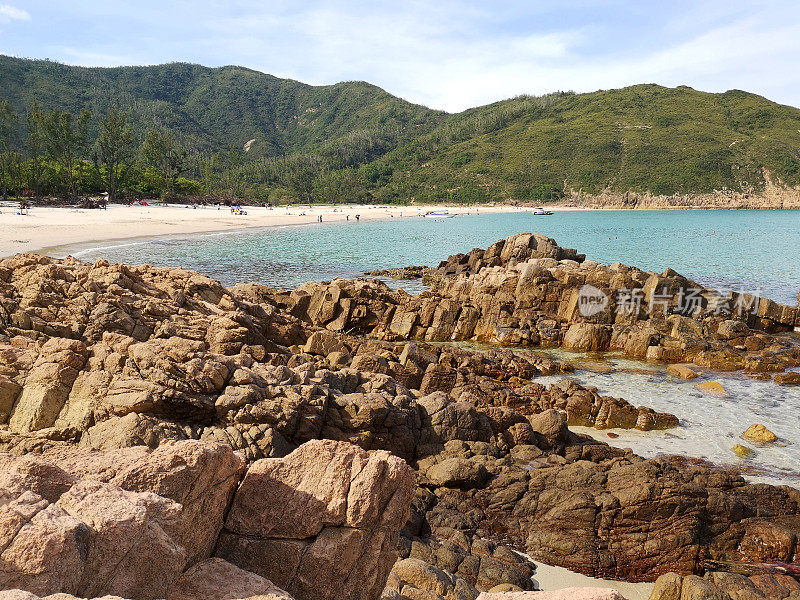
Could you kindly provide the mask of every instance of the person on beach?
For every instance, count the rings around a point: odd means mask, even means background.
[[[359,221],[360,220],[360,216],[361,215],[357,214],[355,216],[356,221]]]

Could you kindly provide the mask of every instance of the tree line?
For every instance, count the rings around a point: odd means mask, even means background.
[[[202,193],[202,182],[183,177],[188,165],[188,152],[178,144],[174,133],[164,128],[152,128],[139,144],[134,136],[125,111],[110,109],[97,120],[87,109],[75,114],[57,110],[43,111],[35,101],[21,114],[14,113],[8,101],[0,100],[0,193],[5,201],[11,197],[40,199],[53,197],[75,202],[81,197],[106,194],[111,201],[127,197],[160,196],[167,198]],[[96,125],[96,136],[90,140],[90,125]],[[19,135],[18,121],[23,121],[24,136]]]
[[[35,101],[21,114],[16,114],[7,101],[0,100],[0,192],[2,198],[57,199],[72,204],[107,195],[110,201],[160,197],[166,200],[188,199],[203,202],[292,204],[296,203],[406,203],[410,201],[472,203],[504,198],[496,182],[485,185],[464,167],[476,159],[476,152],[462,150],[440,168],[428,168],[430,162],[467,138],[491,134],[522,115],[547,109],[553,99],[523,97],[456,119],[430,133],[413,137],[394,126],[380,126],[354,131],[345,136],[320,144],[314,151],[281,154],[265,140],[250,140],[246,144],[217,151],[199,147],[196,139],[165,126],[141,127],[141,121],[131,122],[127,112],[114,107],[97,116],[84,109],[76,113],[42,110]],[[526,198],[544,201],[563,195],[558,186],[539,180],[531,174],[511,173],[502,181]]]
[[[8,101],[0,100],[0,194],[3,199],[56,199],[73,204],[92,196],[107,196],[110,201],[143,198],[184,199],[188,198],[232,202],[247,200],[268,203],[320,203],[393,201],[377,192],[391,180],[392,167],[369,163],[397,146],[397,131],[385,130],[354,132],[339,142],[323,146],[317,154],[298,153],[280,156],[268,156],[250,151],[249,145],[215,152],[199,150],[179,133],[164,127],[152,127],[141,139],[137,139],[126,111],[112,108],[99,117],[84,109],[75,114],[58,110],[44,111],[35,101],[21,114],[15,113]]]

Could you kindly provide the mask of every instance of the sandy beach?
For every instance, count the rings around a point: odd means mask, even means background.
[[[648,600],[654,587],[654,583],[635,583],[595,578],[571,571],[562,567],[551,566],[540,562],[536,562],[536,572],[533,578],[537,584],[537,588],[543,591],[553,591],[568,588],[591,588],[612,589],[617,591],[627,600]]]
[[[245,206],[246,215],[232,214],[230,208],[151,205],[143,206],[112,205],[106,210],[95,210],[68,208],[33,207],[26,215],[19,215],[16,203],[0,203],[0,256],[7,257],[18,253],[40,251],[93,242],[168,235],[225,231],[256,227],[313,224],[322,216],[323,223],[351,221],[358,215],[361,221],[384,219],[418,218],[430,211],[448,211],[450,215],[496,212],[520,212],[532,209],[509,206],[389,206],[350,205],[298,206],[267,208]],[[553,210],[571,210],[565,207],[547,207]]]

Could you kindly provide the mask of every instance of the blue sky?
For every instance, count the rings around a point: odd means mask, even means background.
[[[314,84],[325,84],[345,80],[367,80],[409,100],[451,112],[524,93],[539,94],[557,90],[592,91],[637,83],[684,84],[710,92],[738,88],[758,93],[780,102],[800,107],[800,0],[659,0],[532,0],[483,2],[450,0],[336,1],[205,0],[185,1],[85,1],[0,0],[0,53],[91,66],[108,66],[186,61],[212,66],[236,64]]]

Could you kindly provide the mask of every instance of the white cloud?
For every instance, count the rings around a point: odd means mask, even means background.
[[[316,85],[346,80],[366,80],[411,101],[455,111],[524,93],[537,94],[570,89],[581,92],[640,83],[684,84],[714,92],[736,87],[756,92],[776,100],[800,106],[800,10],[796,0],[764,0],[756,7],[748,0],[677,0],[673,3],[643,3],[635,0],[495,0],[491,4],[482,0],[405,0],[401,2],[345,0],[179,0],[170,3],[154,0],[126,3],[76,0],[51,9],[47,0],[26,0],[26,8],[37,14],[48,7],[50,19],[42,24],[37,40],[21,30],[16,40],[3,31],[2,49],[19,55],[44,56],[85,65],[149,64],[183,59],[209,65],[237,64]],[[126,22],[113,37],[106,36],[107,22]],[[0,3],[0,18],[9,19],[7,6]]]
[[[236,51],[247,65],[280,76],[287,76],[314,84],[332,83],[343,80],[362,79],[381,86],[410,100],[449,110],[458,110],[525,91],[527,78],[539,67],[553,66],[568,58],[585,37],[584,29],[507,32],[500,30],[488,37],[481,29],[496,17],[490,12],[453,6],[453,2],[431,3],[412,2],[381,10],[344,10],[323,5],[280,14],[273,8],[268,15],[255,14],[229,19],[216,19],[209,25],[216,33],[206,44]],[[508,66],[522,66],[522,73]],[[508,78],[503,80],[497,76],[505,73]]]
[[[11,5],[4,4],[0,4],[0,23],[8,23],[13,20],[19,20],[26,21],[31,19],[30,14],[24,10]]]

